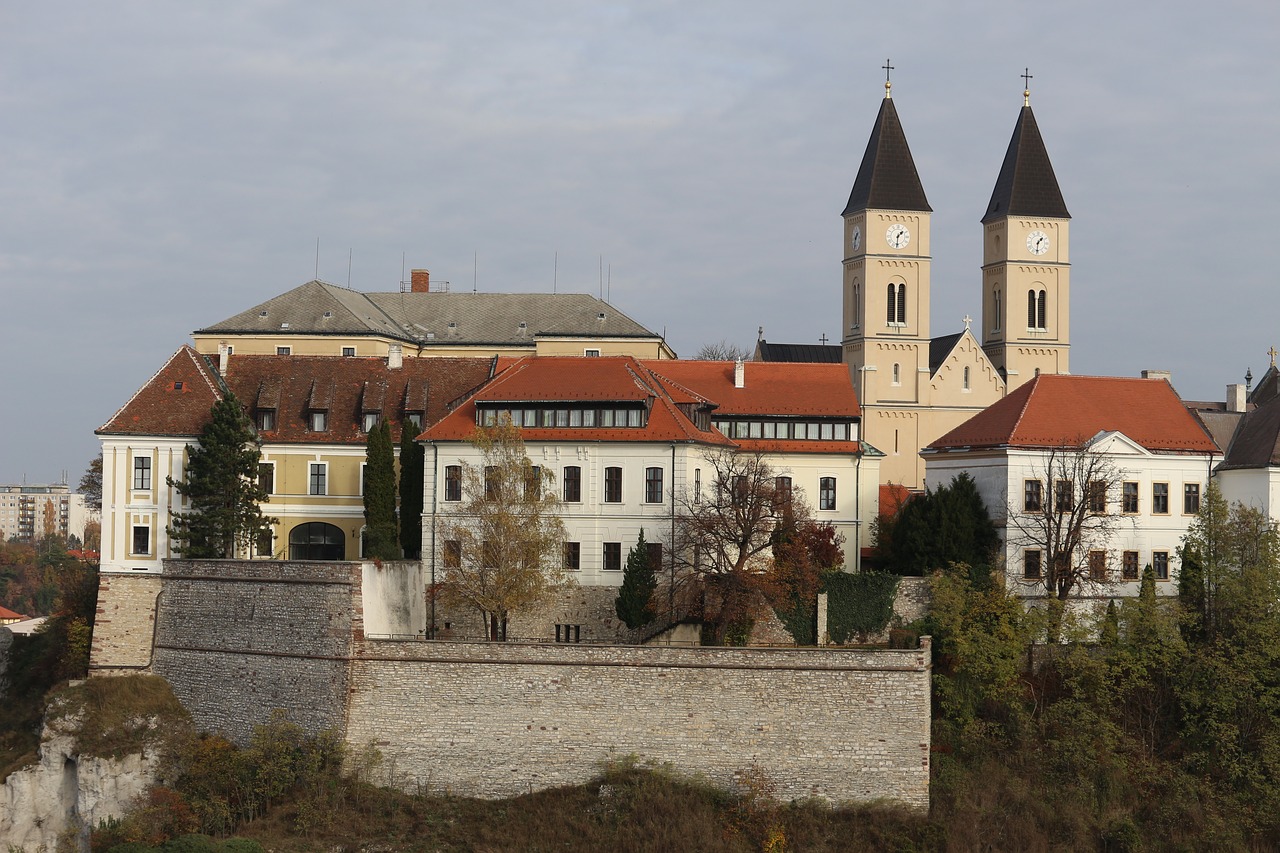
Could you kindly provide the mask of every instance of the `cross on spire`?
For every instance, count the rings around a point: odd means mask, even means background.
[[[896,68],[891,65],[890,61],[887,57],[885,65],[881,67],[886,71],[885,94],[886,99],[890,98],[891,83],[890,80],[890,72]]]
[[[1029,106],[1029,80],[1034,78],[1034,75],[1029,75],[1029,67],[1024,67],[1024,74],[1022,76],[1024,80],[1024,106]]]
[[[1276,357],[1278,353],[1274,345],[1267,351],[1270,357],[1270,364],[1272,368],[1276,367]]]

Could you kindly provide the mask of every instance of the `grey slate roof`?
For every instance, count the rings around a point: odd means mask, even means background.
[[[1244,416],[1218,469],[1257,468],[1280,466],[1280,397],[1273,397]]]
[[[655,338],[660,337],[610,305],[588,294],[544,294],[415,292],[365,293],[313,280],[239,314],[194,333],[198,334],[355,335],[383,336],[415,344],[430,342],[440,345],[533,345],[534,337],[564,337]]]
[[[931,211],[896,111],[892,99],[886,97],[883,101],[869,140],[850,196],[842,217],[866,209]]]
[[[843,348],[839,345],[768,343],[763,339],[757,342],[755,357],[757,361],[766,362],[807,363],[841,363],[843,359]]]
[[[987,209],[982,221],[986,222],[1006,216],[1033,216],[1069,219],[1070,215],[1066,207],[1031,107],[1025,104],[1021,110]]]
[[[1257,386],[1248,394],[1248,402],[1260,405],[1280,395],[1280,373],[1275,365],[1271,365],[1260,379]]]
[[[930,375],[936,374],[938,369],[952,351],[964,333],[960,332],[931,339],[929,347],[929,359]]]

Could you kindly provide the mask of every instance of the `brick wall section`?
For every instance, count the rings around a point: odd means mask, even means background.
[[[374,742],[398,775],[397,784],[484,797],[499,797],[588,780],[608,758],[635,754],[726,785],[754,764],[766,770],[782,799],[815,796],[834,802],[888,799],[922,809],[928,806],[930,698],[930,648],[900,652],[841,649],[695,649],[583,645],[365,641],[359,643],[351,674],[347,741],[355,749]]]
[[[199,728],[221,732],[240,744],[278,708],[286,711],[290,719],[310,730],[344,729],[348,666],[354,637],[362,636],[360,597],[361,564],[253,561],[170,561],[165,562],[164,591],[157,614],[154,672],[168,679]]]
[[[100,577],[96,615],[91,645],[90,675],[122,674],[147,669],[151,663],[153,630],[157,598],[162,588],[161,576],[154,574],[133,574],[103,573]]]

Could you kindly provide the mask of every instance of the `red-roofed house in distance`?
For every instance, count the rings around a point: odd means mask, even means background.
[[[779,477],[790,478],[792,488],[806,497],[816,521],[832,523],[844,538],[845,570],[857,571],[859,548],[877,511],[879,452],[860,443],[860,412],[848,370],[841,364],[782,364],[613,358],[528,357],[513,364],[420,437],[427,445],[423,546],[424,561],[443,559],[445,542],[433,542],[433,519],[461,501],[462,464],[481,465],[479,453],[467,441],[477,428],[508,417],[520,427],[530,461],[553,472],[567,529],[566,566],[578,585],[577,615],[561,610],[514,617],[511,632],[517,636],[552,636],[554,625],[583,623],[581,639],[611,639],[609,621],[580,616],[587,610],[608,617],[627,555],[643,527],[647,541],[666,547],[677,508],[674,498],[711,480],[707,454],[725,449],[762,454]]]
[[[972,476],[1002,536],[1007,585],[1028,599],[1045,595],[1046,549],[1029,532],[1030,520],[1047,507],[1088,506],[1091,512],[1112,516],[1105,535],[1087,535],[1072,554],[1075,562],[1088,576],[1071,597],[1105,599],[1137,594],[1143,566],[1153,566],[1159,595],[1177,594],[1178,550],[1221,452],[1201,423],[1188,410],[1166,379],[1039,375],[928,446],[925,452],[927,483],[937,488],[963,472]],[[1082,446],[1105,459],[1116,473],[1106,495],[1086,493],[1086,484],[1059,479],[1049,472],[1051,455]]]

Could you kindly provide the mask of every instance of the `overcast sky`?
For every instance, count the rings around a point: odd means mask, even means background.
[[[676,2],[220,2],[3,3],[0,19],[0,482],[76,481],[98,448],[94,433],[190,334],[315,277],[324,280],[366,291],[398,290],[404,262],[460,289],[507,292],[550,291],[557,251],[559,291],[599,292],[603,258],[612,303],[689,355],[715,340],[801,342],[839,339],[843,209],[883,93],[885,58],[893,59],[893,95],[933,211],[932,334],[959,331],[964,314],[980,315],[981,219],[1021,104],[1023,67],[1030,66],[1033,105],[1072,218],[1072,372],[1132,376],[1144,368],[1170,369],[1183,397],[1221,399],[1227,384],[1266,370],[1268,347],[1280,344],[1276,221],[1280,183],[1280,5],[1266,2],[1064,3]]]

